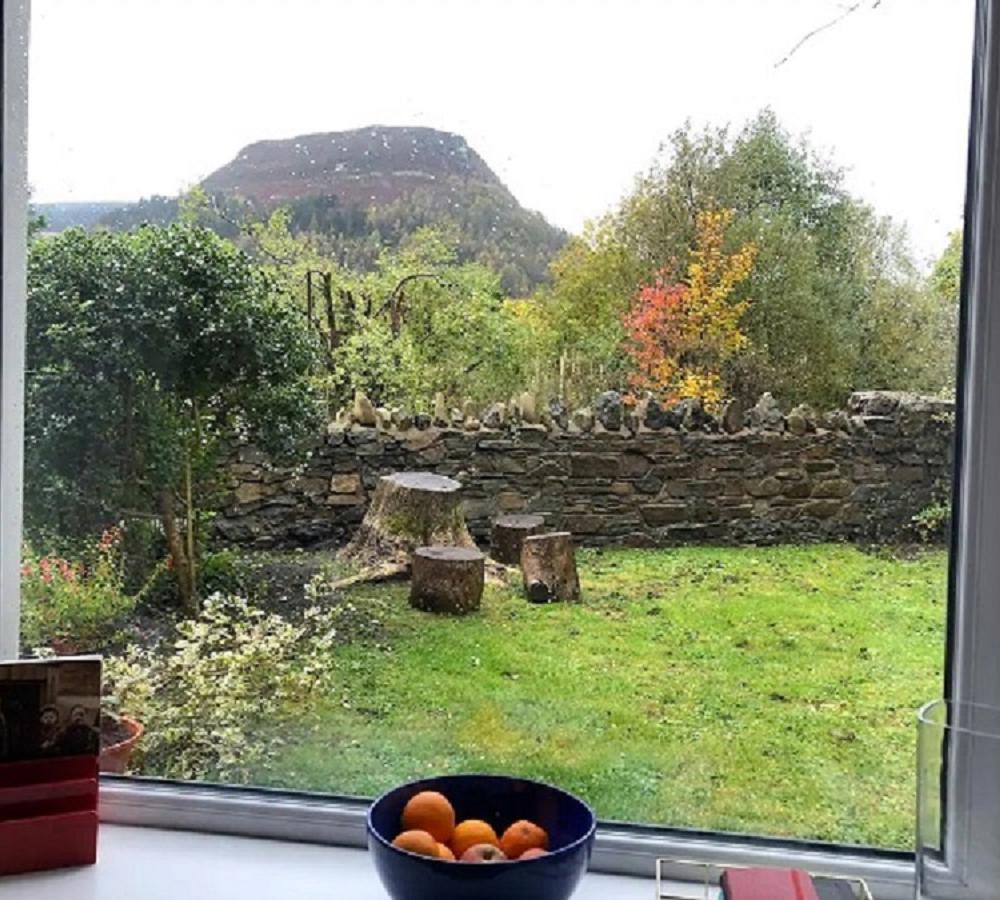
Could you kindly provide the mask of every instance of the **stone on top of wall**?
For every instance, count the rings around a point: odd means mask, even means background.
[[[235,448],[228,472],[228,495],[215,522],[222,541],[260,547],[340,544],[352,536],[380,475],[403,470],[430,471],[462,480],[470,531],[485,540],[495,515],[505,512],[543,513],[549,526],[573,531],[582,543],[657,546],[689,541],[721,542],[880,539],[904,535],[913,516],[945,495],[951,475],[952,403],[907,393],[869,391],[852,394],[845,408],[820,415],[805,405],[784,413],[769,394],[744,414],[738,403],[727,403],[718,418],[691,400],[669,407],[649,396],[630,406],[618,392],[605,392],[589,407],[572,410],[519,397],[480,408],[467,402],[453,416],[440,395],[432,415],[378,410],[363,395],[334,421],[296,468],[274,467],[260,450],[246,445]],[[364,424],[370,405],[378,427]]]
[[[596,421],[605,429],[609,431],[619,431],[623,423],[623,397],[618,391],[606,391],[598,396],[594,403],[594,413]]]
[[[767,432],[790,432],[799,436],[823,430],[851,432],[866,428],[876,430],[887,427],[887,419],[953,415],[953,401],[906,392],[866,391],[851,393],[845,408],[820,414],[804,403],[784,414],[771,392],[764,392],[755,405],[745,412],[739,400],[728,400],[717,417],[707,410],[700,398],[684,399],[668,408],[648,393],[632,405],[617,390],[598,394],[592,408],[587,406],[571,411],[559,400],[552,400],[541,409],[534,394],[526,391],[508,403],[496,402],[481,408],[467,398],[460,407],[448,408],[443,393],[436,396],[432,413],[411,414],[400,408],[376,407],[363,392],[356,393],[351,409],[341,409],[329,426],[330,431],[370,428],[400,434],[413,430],[516,431],[567,433],[589,432],[597,426],[600,432],[635,436],[653,431],[723,432],[734,436],[745,429]]]
[[[485,428],[495,430],[502,428],[506,420],[506,409],[504,403],[498,402],[489,405],[485,410],[482,417],[482,423]]]
[[[748,418],[749,424],[754,427],[766,430],[773,430],[780,431],[784,429],[785,425],[784,417],[776,400],[770,392],[764,392],[753,408],[749,409]]]
[[[549,401],[547,413],[555,426],[564,430],[568,427],[569,421],[569,411],[563,402],[557,399],[553,399]]]
[[[353,421],[363,426],[372,427],[376,425],[376,412],[372,403],[364,393],[357,391],[355,394],[353,406],[351,413]]]
[[[722,410],[720,417],[720,423],[725,433],[734,434],[744,429],[745,415],[742,404],[738,399],[734,398],[726,402]]]
[[[815,413],[810,406],[806,404],[802,404],[792,409],[786,418],[786,426],[793,434],[802,435],[811,432],[815,432],[817,427],[817,418]]]
[[[641,418],[642,423],[651,430],[661,430],[668,427],[675,427],[679,424],[674,413],[666,409],[655,396],[650,396],[643,399],[645,404]]]
[[[852,415],[873,416],[889,416],[901,411],[908,413],[924,413],[932,415],[951,415],[954,411],[954,401],[942,398],[926,396],[911,392],[874,390],[851,393],[847,403],[847,412]]]
[[[534,394],[526,391],[522,393],[518,399],[517,405],[520,421],[526,424],[539,424],[539,415],[537,409],[536,399]]]
[[[445,399],[444,394],[439,392],[435,397],[432,418],[432,423],[440,427],[447,427],[449,420],[448,408]]]
[[[584,407],[575,411],[571,417],[571,426],[580,432],[589,432],[593,429],[595,422],[595,417],[591,407]]]

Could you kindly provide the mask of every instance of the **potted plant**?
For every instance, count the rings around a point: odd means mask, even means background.
[[[126,715],[103,710],[101,720],[99,770],[104,773],[123,774],[127,771],[133,753],[144,732],[144,727],[140,722]]]
[[[102,773],[124,774],[145,731],[145,727],[141,721],[144,702],[151,690],[146,679],[146,673],[140,666],[113,659],[105,659],[101,711],[99,768]]]

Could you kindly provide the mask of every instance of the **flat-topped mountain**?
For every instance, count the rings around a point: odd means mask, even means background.
[[[203,179],[202,187],[223,205],[262,217],[280,206],[290,209],[292,230],[323,235],[333,256],[342,264],[362,269],[372,266],[382,248],[398,246],[409,234],[426,225],[446,228],[457,237],[460,259],[480,261],[500,273],[504,289],[511,295],[524,295],[546,278],[549,261],[566,241],[566,233],[548,223],[542,215],[524,208],[483,159],[461,135],[424,127],[375,126],[346,131],[311,134],[287,139],[258,141],[241,149],[232,160]],[[177,216],[177,198],[154,197],[104,213],[99,224],[113,228],[131,228],[143,222],[167,223]],[[93,222],[67,222],[64,208],[59,207],[59,225],[89,225]],[[40,205],[37,210],[45,216],[47,207]],[[224,234],[225,223],[217,223]]]
[[[246,146],[231,161],[205,178],[201,185],[209,192],[231,192],[264,204],[278,204],[304,197],[337,196],[342,206],[381,204],[392,202],[420,187],[446,186],[453,178],[493,188],[510,196],[504,185],[462,136],[430,128],[373,126],[348,131],[311,134],[283,140],[260,141]]]

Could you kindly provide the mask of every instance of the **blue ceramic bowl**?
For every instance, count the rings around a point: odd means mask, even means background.
[[[372,804],[367,817],[368,845],[382,884],[394,900],[567,900],[575,890],[588,865],[597,824],[591,808],[569,793],[543,783],[510,777],[487,775],[459,775],[437,777],[406,784],[384,794]],[[411,797],[423,790],[440,791],[454,804],[458,821],[474,818],[487,820],[499,834],[519,818],[534,821],[548,832],[550,840],[549,854],[532,860],[484,864],[463,863],[432,859],[393,847],[391,841],[399,833],[402,810]]]

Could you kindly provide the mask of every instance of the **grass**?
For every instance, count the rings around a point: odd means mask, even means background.
[[[409,609],[404,584],[354,590],[349,601],[380,624],[379,636],[339,646],[334,660],[340,692],[321,709],[319,727],[290,740],[279,769],[260,774],[259,781],[306,789],[370,796],[404,780],[432,773],[471,771],[516,773],[556,782],[590,800],[602,818],[895,847],[912,846],[915,709],[941,692],[944,640],[946,553],[931,550],[904,558],[838,545],[770,548],[582,551],[579,555],[584,604],[531,607],[514,587],[487,587],[481,614],[459,619],[436,617]]]

